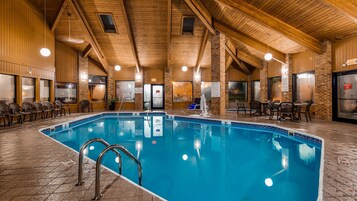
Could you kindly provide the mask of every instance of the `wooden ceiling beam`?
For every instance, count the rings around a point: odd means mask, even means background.
[[[54,17],[53,22],[50,28],[51,32],[55,32],[53,31],[55,30],[58,23],[61,17],[65,7],[67,4],[67,0],[62,0],[60,4],[58,9],[57,10],[56,15]]]
[[[109,67],[105,57],[97,41],[93,32],[90,27],[88,22],[85,17],[85,16],[76,0],[68,0],[67,2],[68,4],[72,9],[74,13],[78,16],[80,24],[84,32],[84,34],[89,41],[95,53],[103,67],[107,74],[108,72]]]
[[[325,4],[329,5],[335,8],[351,19],[355,22],[357,22],[357,5],[356,1],[352,0],[322,0]]]
[[[92,48],[91,44],[88,44],[82,53],[82,57],[84,58],[88,56],[92,49]]]
[[[226,45],[225,44],[225,49],[226,51],[233,59],[238,65],[241,69],[242,71],[249,75],[251,74],[250,70],[247,67],[243,62],[239,60],[234,52]]]
[[[323,52],[322,47],[322,43],[317,39],[288,24],[255,7],[248,3],[242,0],[215,0],[220,2],[233,9],[239,11],[254,21],[267,26],[282,34],[291,40],[309,49],[314,52],[319,54]],[[337,0],[329,0],[334,2]]]
[[[199,72],[201,65],[202,60],[206,47],[207,42],[209,37],[209,33],[207,28],[204,33],[200,48],[196,64],[197,73]]]
[[[120,5],[122,13],[124,19],[124,23],[126,28],[129,40],[132,52],[135,62],[137,71],[139,74],[140,70],[140,64],[139,60],[135,43],[134,38],[132,32],[132,28],[130,25],[126,9],[124,0],[119,0]]]
[[[226,72],[232,63],[233,61],[233,58],[230,56],[228,56],[228,58],[226,62],[226,66],[225,70]]]
[[[184,0],[187,5],[191,10],[200,20],[204,25],[210,32],[211,34],[215,35],[217,34],[213,26],[212,25],[212,18],[210,14],[207,10],[199,1],[195,0]]]
[[[260,59],[252,55],[240,50],[238,50],[237,54],[237,58],[255,67],[259,69],[263,69],[263,60]]]
[[[268,45],[261,42],[245,34],[219,22],[215,21],[214,26],[216,29],[223,33],[227,36],[235,39],[251,47],[264,53],[266,53],[268,49]],[[285,63],[285,54],[271,47],[270,46],[270,51],[275,59],[281,62]]]

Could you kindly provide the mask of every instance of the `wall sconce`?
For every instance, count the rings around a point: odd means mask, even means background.
[[[140,73],[136,73],[135,75],[135,79],[139,81],[140,79],[141,81],[142,77]]]
[[[81,73],[80,77],[82,81],[83,80],[87,80],[88,78],[88,74],[86,73]]]
[[[32,67],[28,67],[27,72],[30,74],[32,74]]]
[[[201,76],[200,73],[194,73],[194,80],[196,81],[200,81],[201,80]]]
[[[114,69],[116,70],[114,71],[120,71],[121,70],[121,66],[119,65],[115,65]]]
[[[189,69],[188,68],[187,66],[182,66],[182,71],[185,72]]]

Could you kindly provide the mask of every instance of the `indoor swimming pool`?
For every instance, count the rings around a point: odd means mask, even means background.
[[[119,144],[124,146],[141,162],[143,170],[143,187],[165,199],[174,201],[195,200],[233,200],[252,201],[256,200],[293,201],[313,201],[322,199],[322,192],[323,146],[323,140],[297,131],[287,130],[270,125],[246,123],[222,120],[204,119],[168,115],[162,113],[103,113],[88,118],[66,123],[41,130],[44,134],[77,151],[81,148],[84,143],[93,138],[102,138],[110,144]],[[136,164],[126,156],[122,155],[123,167],[123,176],[138,184],[138,174]],[[98,143],[91,143],[83,153],[95,161],[105,146]],[[105,156],[102,164],[113,171],[118,172],[118,159],[115,154],[109,153]]]

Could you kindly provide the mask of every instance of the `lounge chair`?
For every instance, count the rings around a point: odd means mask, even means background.
[[[56,99],[55,104],[60,110],[60,114],[61,116],[63,112],[64,116],[66,115],[66,109],[68,110],[68,114],[71,115],[71,113],[69,105],[63,104],[61,101],[57,100]]]
[[[200,106],[201,98],[195,98],[193,103],[188,105],[187,108],[189,110],[196,110],[200,109]]]

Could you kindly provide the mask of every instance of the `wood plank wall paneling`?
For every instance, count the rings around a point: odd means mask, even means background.
[[[48,70],[40,69],[33,67],[29,68],[28,66],[20,65],[21,64],[12,63],[4,61],[0,61],[0,73],[3,74],[15,75],[19,75],[27,77],[39,78],[51,80],[54,80],[55,74],[56,73],[51,70]],[[31,68],[32,68],[32,72],[31,74],[29,73]]]
[[[143,79],[144,84],[164,84],[164,69],[160,68],[144,68],[143,73],[144,81]],[[154,80],[154,81],[152,80],[153,78]]]
[[[189,69],[185,72],[182,71],[181,67],[179,68],[174,68],[173,71],[173,81],[193,81],[193,68],[187,68]]]
[[[70,82],[77,83],[78,81],[78,53],[74,50],[71,48],[60,42],[56,42],[56,81],[59,82]]]
[[[252,81],[260,80],[260,70],[259,69],[255,69],[252,73],[251,78]]]
[[[88,72],[90,75],[94,75],[107,76],[107,73],[99,66],[97,65],[101,65],[101,64],[97,62],[90,58],[89,57],[88,64]]]
[[[291,73],[296,74],[310,71],[314,71],[315,61],[315,54],[311,51],[306,51],[304,52],[298,53],[293,55],[292,58],[292,62],[293,72]]]
[[[227,70],[228,76],[228,81],[247,81],[248,79],[248,75],[245,74],[241,72],[236,69],[232,68],[230,68]]]
[[[134,81],[135,79],[136,67],[122,67],[120,71],[114,71],[114,75],[113,76],[114,80],[123,80]]]
[[[55,45],[54,34],[50,31],[48,26],[44,27],[44,18],[40,13],[33,9],[33,7],[29,1],[17,0],[10,1],[2,1],[0,5],[0,39],[1,43],[0,50],[0,60],[2,61],[29,67],[30,66],[37,69],[41,69],[54,72],[55,60]],[[44,33],[46,30],[46,44],[52,53],[49,57],[45,57],[41,56],[39,51],[44,45]]]
[[[357,36],[353,36],[342,40],[337,41],[333,43],[332,51],[334,60],[333,61],[333,71],[336,72],[342,71],[355,70],[357,69],[357,65],[345,66],[345,67],[341,65],[347,61],[345,60],[357,58]]]
[[[206,82],[211,82],[211,69],[209,68],[201,68],[201,81]]]
[[[271,60],[268,64],[268,78],[274,77],[281,76],[281,66],[282,64],[274,60],[272,62]]]

